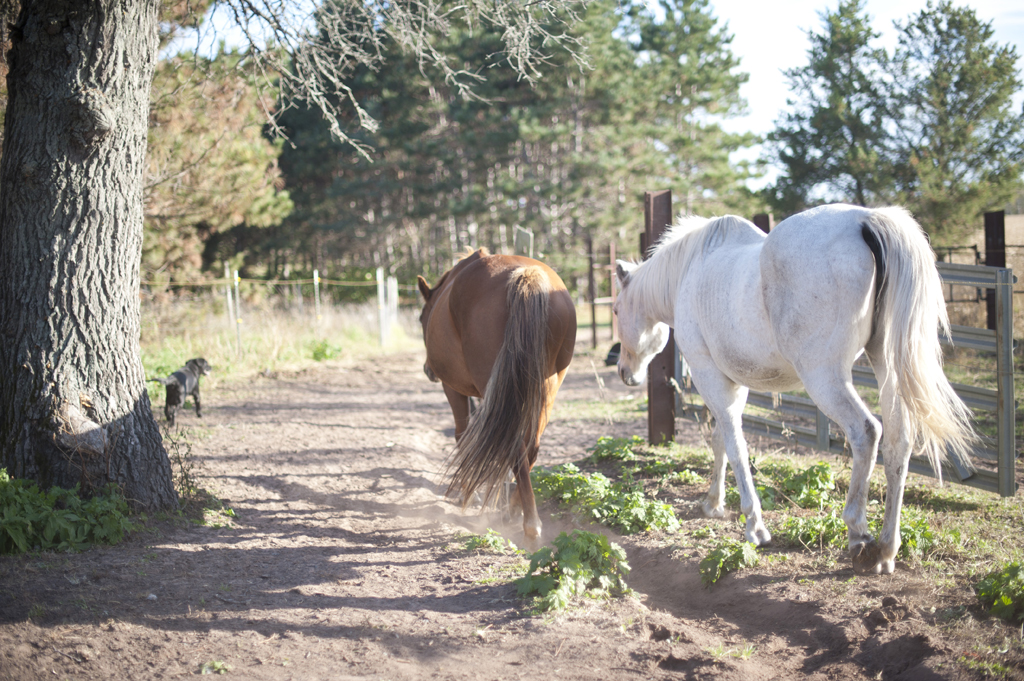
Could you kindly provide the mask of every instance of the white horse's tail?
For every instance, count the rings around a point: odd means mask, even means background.
[[[861,232],[876,257],[876,282],[875,337],[882,333],[882,358],[895,380],[879,386],[880,391],[896,390],[903,413],[903,421],[914,450],[927,456],[941,481],[941,464],[948,451],[972,470],[969,452],[976,437],[970,423],[970,412],[954,391],[943,372],[942,354],[937,331],[949,335],[949,323],[940,281],[929,244],[919,225],[906,210],[896,207],[873,209]]]

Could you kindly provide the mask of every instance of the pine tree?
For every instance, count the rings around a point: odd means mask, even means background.
[[[279,190],[280,176],[277,160],[284,140],[272,142],[262,134],[269,102],[261,99],[253,82],[239,66],[243,59],[237,52],[222,52],[213,60],[185,53],[159,62],[154,78],[148,137],[143,250],[144,279],[196,279],[203,264],[201,257],[205,243],[211,236],[242,224],[260,228],[279,224],[293,207],[286,191]]]
[[[900,35],[890,70],[896,87],[890,104],[895,143],[894,165],[897,169],[901,200],[911,209],[922,225],[942,243],[955,243],[965,231],[978,225],[982,212],[1000,208],[1021,191],[1021,176],[1024,169],[1024,112],[1013,112],[1013,96],[1022,87],[1016,64],[1019,56],[1013,45],[999,45],[994,41],[992,24],[981,21],[973,9],[955,6],[946,0],[920,11],[898,27]]]
[[[646,151],[651,160],[648,190],[657,184],[673,190],[682,211],[699,214],[713,214],[742,204],[743,182],[750,176],[744,167],[735,167],[728,158],[731,153],[756,141],[753,135],[727,134],[721,127],[721,119],[742,113],[746,106],[739,93],[740,86],[748,80],[747,74],[738,71],[739,61],[730,50],[732,37],[713,15],[707,0],[658,0],[663,20],[648,9],[633,12],[637,41],[633,47],[640,57],[637,82],[644,100],[643,119],[647,134],[655,143]]]
[[[887,139],[884,124],[887,103],[883,75],[887,60],[885,51],[871,45],[880,35],[870,28],[870,18],[864,10],[865,0],[842,0],[835,12],[821,13],[822,32],[809,32],[808,65],[786,71],[786,77],[795,99],[788,100],[789,107],[768,137],[769,158],[785,168],[775,186],[769,189],[768,198],[776,212],[792,213],[822,200],[842,200],[865,206],[886,202],[892,194],[892,183],[884,167]]]

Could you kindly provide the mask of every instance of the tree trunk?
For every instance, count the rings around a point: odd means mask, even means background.
[[[171,506],[176,500],[170,465],[148,399],[140,353],[140,264],[143,228],[142,187],[151,82],[157,54],[157,0],[96,0],[74,4],[58,0],[25,0],[12,36],[3,155],[0,165],[0,462],[12,476],[33,479],[45,487],[82,485],[86,493],[112,480],[138,508],[151,510]]]

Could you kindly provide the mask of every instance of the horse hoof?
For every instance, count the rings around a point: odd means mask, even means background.
[[[717,519],[721,519],[725,517],[725,509],[724,504],[713,506],[707,501],[703,501],[701,506],[703,514],[707,517]]]
[[[747,529],[745,533],[747,541],[756,546],[763,546],[768,545],[771,541],[771,534],[762,523],[758,523],[753,529]]]
[[[540,549],[542,545],[542,541],[540,536],[534,537],[526,536],[524,539],[523,549],[528,553],[533,553]]]
[[[881,548],[873,538],[868,540],[851,545],[850,550],[854,570],[858,574],[889,574],[893,571],[893,566],[889,566],[888,571],[884,572],[884,563],[892,563],[892,561],[881,561]]]

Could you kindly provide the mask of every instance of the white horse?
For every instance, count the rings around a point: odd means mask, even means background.
[[[746,539],[758,546],[770,541],[749,469],[740,419],[749,390],[782,391],[804,388],[820,409],[843,429],[852,451],[851,482],[843,514],[854,568],[861,573],[891,574],[900,544],[899,518],[911,450],[926,454],[937,472],[946,450],[966,461],[973,435],[967,410],[944,376],[937,330],[948,333],[948,319],[932,252],[918,223],[902,208],[867,209],[846,205],[830,205],[812,209],[784,220],[767,236],[742,217],[687,218],[666,233],[643,264],[619,261],[617,270],[622,289],[615,305],[622,346],[617,370],[625,383],[635,386],[644,380],[650,359],[665,346],[671,326],[678,346],[691,369],[693,381],[717,423],[711,440],[715,456],[710,488],[702,509],[709,517],[724,517],[725,456],[733,468],[746,520]],[[869,534],[866,513],[868,484],[880,443],[887,481],[886,508],[879,544]],[[878,376],[881,426],[853,389],[852,365],[864,351]]]

